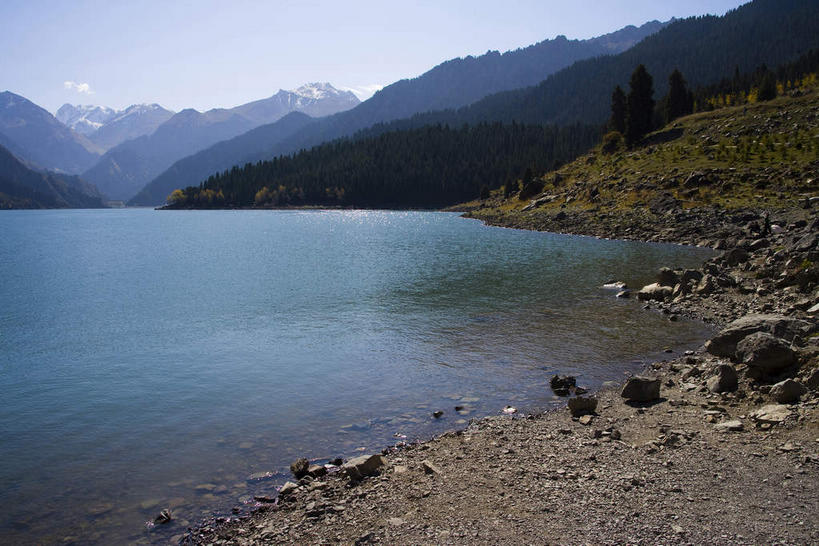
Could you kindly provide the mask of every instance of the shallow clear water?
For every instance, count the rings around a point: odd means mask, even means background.
[[[255,493],[272,490],[293,458],[349,455],[463,426],[469,418],[497,413],[507,403],[532,412],[555,403],[547,385],[550,374],[571,372],[591,388],[636,368],[667,346],[680,350],[698,345],[707,333],[700,323],[672,322],[632,301],[619,301],[599,285],[615,277],[636,286],[649,282],[660,265],[697,266],[709,251],[668,245],[621,242],[487,227],[450,213],[355,211],[224,211],[168,212],[129,209],[90,211],[0,211],[0,542],[56,542],[70,536],[81,542],[164,541],[214,511],[227,510]],[[159,529],[144,525],[165,506],[173,506],[177,520]],[[272,480],[248,480],[249,474],[273,472]],[[432,410],[444,410],[441,420],[431,419]]]

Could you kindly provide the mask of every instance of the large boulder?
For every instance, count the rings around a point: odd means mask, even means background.
[[[657,283],[644,286],[637,294],[637,298],[642,301],[653,300],[664,301],[672,295],[674,289],[670,286],[663,286]]]
[[[661,286],[667,286],[672,287],[679,283],[680,281],[679,275],[671,269],[666,267],[664,267],[659,270],[657,277],[657,283]]]
[[[726,262],[729,266],[733,267],[745,262],[749,259],[749,255],[747,251],[741,248],[737,247],[730,250],[724,254],[724,258]]]
[[[808,392],[806,387],[802,384],[792,379],[788,379],[772,386],[770,392],[771,398],[778,403],[785,404],[794,403],[798,401],[800,397]]]
[[[797,356],[788,343],[783,340],[765,332],[757,332],[743,338],[736,346],[736,359],[748,366],[748,375],[755,378],[759,378],[772,376],[794,365],[797,360]]]
[[[734,358],[736,352],[737,344],[748,335],[758,332],[766,332],[791,342],[797,335],[804,339],[811,331],[812,327],[809,322],[780,315],[773,315],[751,314],[734,321],[721,331],[713,338],[707,342],[705,346],[709,353],[717,356]]]
[[[367,476],[372,476],[377,474],[382,466],[386,464],[385,458],[380,455],[363,455],[349,460],[341,467],[341,471],[354,480],[359,480]]]
[[[708,389],[714,393],[732,392],[737,390],[738,386],[738,378],[737,373],[734,367],[728,364],[722,364],[717,367],[716,374],[710,378],[707,382]]]
[[[629,401],[640,402],[649,402],[659,399],[660,395],[660,379],[641,376],[635,376],[628,379],[621,392],[621,396]]]
[[[568,400],[568,407],[573,417],[578,417],[582,415],[595,413],[598,401],[595,397],[576,397]]]

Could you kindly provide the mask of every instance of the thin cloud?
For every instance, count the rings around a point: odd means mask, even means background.
[[[341,89],[346,91],[350,91],[356,95],[359,99],[363,101],[369,98],[378,91],[384,88],[385,86],[381,84],[370,84],[368,85],[357,86],[347,87],[341,87]]]
[[[80,83],[72,81],[64,81],[64,88],[68,90],[72,90],[78,93],[90,95],[95,93],[91,89],[89,83]]]

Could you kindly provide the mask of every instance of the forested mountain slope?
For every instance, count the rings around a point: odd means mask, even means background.
[[[26,166],[4,147],[0,145],[0,209],[15,208],[96,208],[103,207],[101,195],[94,187],[73,176],[47,172],[45,173],[34,171]]]

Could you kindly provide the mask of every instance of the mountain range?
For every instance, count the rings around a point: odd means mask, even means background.
[[[228,109],[213,109],[202,113],[192,109],[182,110],[163,123],[151,134],[126,141],[108,150],[95,165],[83,173],[82,177],[92,183],[112,199],[128,200],[150,181],[180,159],[224,140],[230,139],[261,125],[277,121],[289,112],[298,111],[309,115],[322,116],[352,108],[361,102],[352,92],[338,90],[328,83],[315,83],[306,85],[292,91],[281,90],[269,98],[256,101]]]
[[[355,107],[304,128],[291,136],[283,137],[284,132],[273,128],[250,135],[242,135],[241,141],[220,143],[193,158],[186,158],[158,176],[130,201],[137,205],[154,205],[162,203],[172,190],[199,182],[208,175],[247,161],[254,161],[297,150],[350,134],[373,125],[432,110],[464,106],[493,93],[527,86],[541,81],[553,73],[572,64],[578,60],[621,52],[668,24],[652,21],[639,27],[629,26],[612,33],[586,40],[568,40],[564,35],[503,54],[493,51],[477,57],[469,56],[446,61],[416,78],[402,80],[385,87],[368,100]],[[285,142],[294,142],[289,146],[281,146]],[[296,140],[296,135],[306,135]]]
[[[100,150],[86,138],[61,123],[47,111],[20,95],[5,91],[0,94],[0,134],[5,136],[4,142],[9,151],[30,164],[45,169],[73,174],[80,173],[94,164],[99,158]]]
[[[316,121],[291,135],[274,143],[261,140],[245,147],[232,163],[255,162],[313,147],[327,141],[361,132],[361,137],[372,137],[390,130],[410,129],[440,122],[453,126],[493,121],[567,125],[577,123],[602,124],[608,116],[612,91],[617,84],[626,89],[630,74],[638,64],[644,64],[654,76],[654,87],[658,97],[666,92],[668,75],[678,67],[691,85],[704,85],[718,81],[736,70],[748,72],[762,65],[775,66],[794,59],[809,50],[819,48],[819,33],[815,32],[815,22],[819,17],[819,3],[811,0],[756,0],[719,16],[707,16],[676,20],[652,33],[653,27],[647,29],[647,37],[622,53],[598,56],[578,61],[546,78],[537,85],[492,94],[460,108],[419,113],[411,117],[388,116],[385,104],[395,104],[394,112],[401,111],[402,98],[413,81],[423,87],[425,78],[437,78],[437,72],[450,63],[437,67],[416,80],[398,82],[385,88],[357,108]],[[202,182],[202,170],[190,163],[186,168],[158,177],[132,200],[133,204],[159,204],[172,190]],[[231,166],[226,157],[222,170]]]
[[[64,104],[56,113],[56,118],[64,124],[81,134],[103,151],[107,150],[125,141],[153,133],[159,126],[173,116],[174,112],[166,109],[157,104],[136,104],[119,111],[102,106]]]
[[[720,17],[708,16],[676,21],[622,54],[581,61],[532,87],[495,94],[460,109],[425,113],[361,130],[352,137],[311,147],[305,144],[326,134],[328,126],[353,114],[355,110],[313,122],[274,147],[268,161],[254,162],[208,178],[200,189],[195,185],[175,201],[197,208],[215,206],[210,194],[219,196],[218,206],[242,207],[281,201],[286,190],[287,201],[305,205],[342,204],[346,206],[417,206],[422,199],[436,207],[448,204],[439,198],[459,194],[468,200],[479,194],[480,184],[487,184],[487,191],[511,181],[530,179],[524,172],[528,167],[544,169],[521,152],[517,161],[504,166],[490,184],[481,176],[498,165],[491,151],[475,157],[459,149],[440,154],[438,148],[448,149],[460,136],[451,127],[474,127],[476,132],[462,135],[465,148],[479,150],[490,141],[479,132],[480,127],[498,127],[494,132],[515,134],[516,127],[529,126],[563,127],[570,130],[555,141],[575,154],[591,127],[599,140],[610,109],[612,91],[616,85],[625,85],[637,65],[645,64],[654,75],[655,98],[660,101],[668,88],[667,77],[678,66],[694,87],[715,84],[733,76],[736,82],[744,80],[736,74],[771,74],[765,65],[780,68],[790,63],[800,64],[819,44],[814,22],[819,19],[819,3],[802,0],[756,0]],[[445,176],[437,185],[437,195],[426,184],[444,172],[459,173],[454,181]],[[450,133],[430,150],[427,139],[436,129]],[[550,157],[548,148],[540,148],[541,157]],[[569,153],[551,155],[562,161]],[[321,192],[324,187],[332,190],[332,195]],[[457,172],[467,162],[472,166]]]

